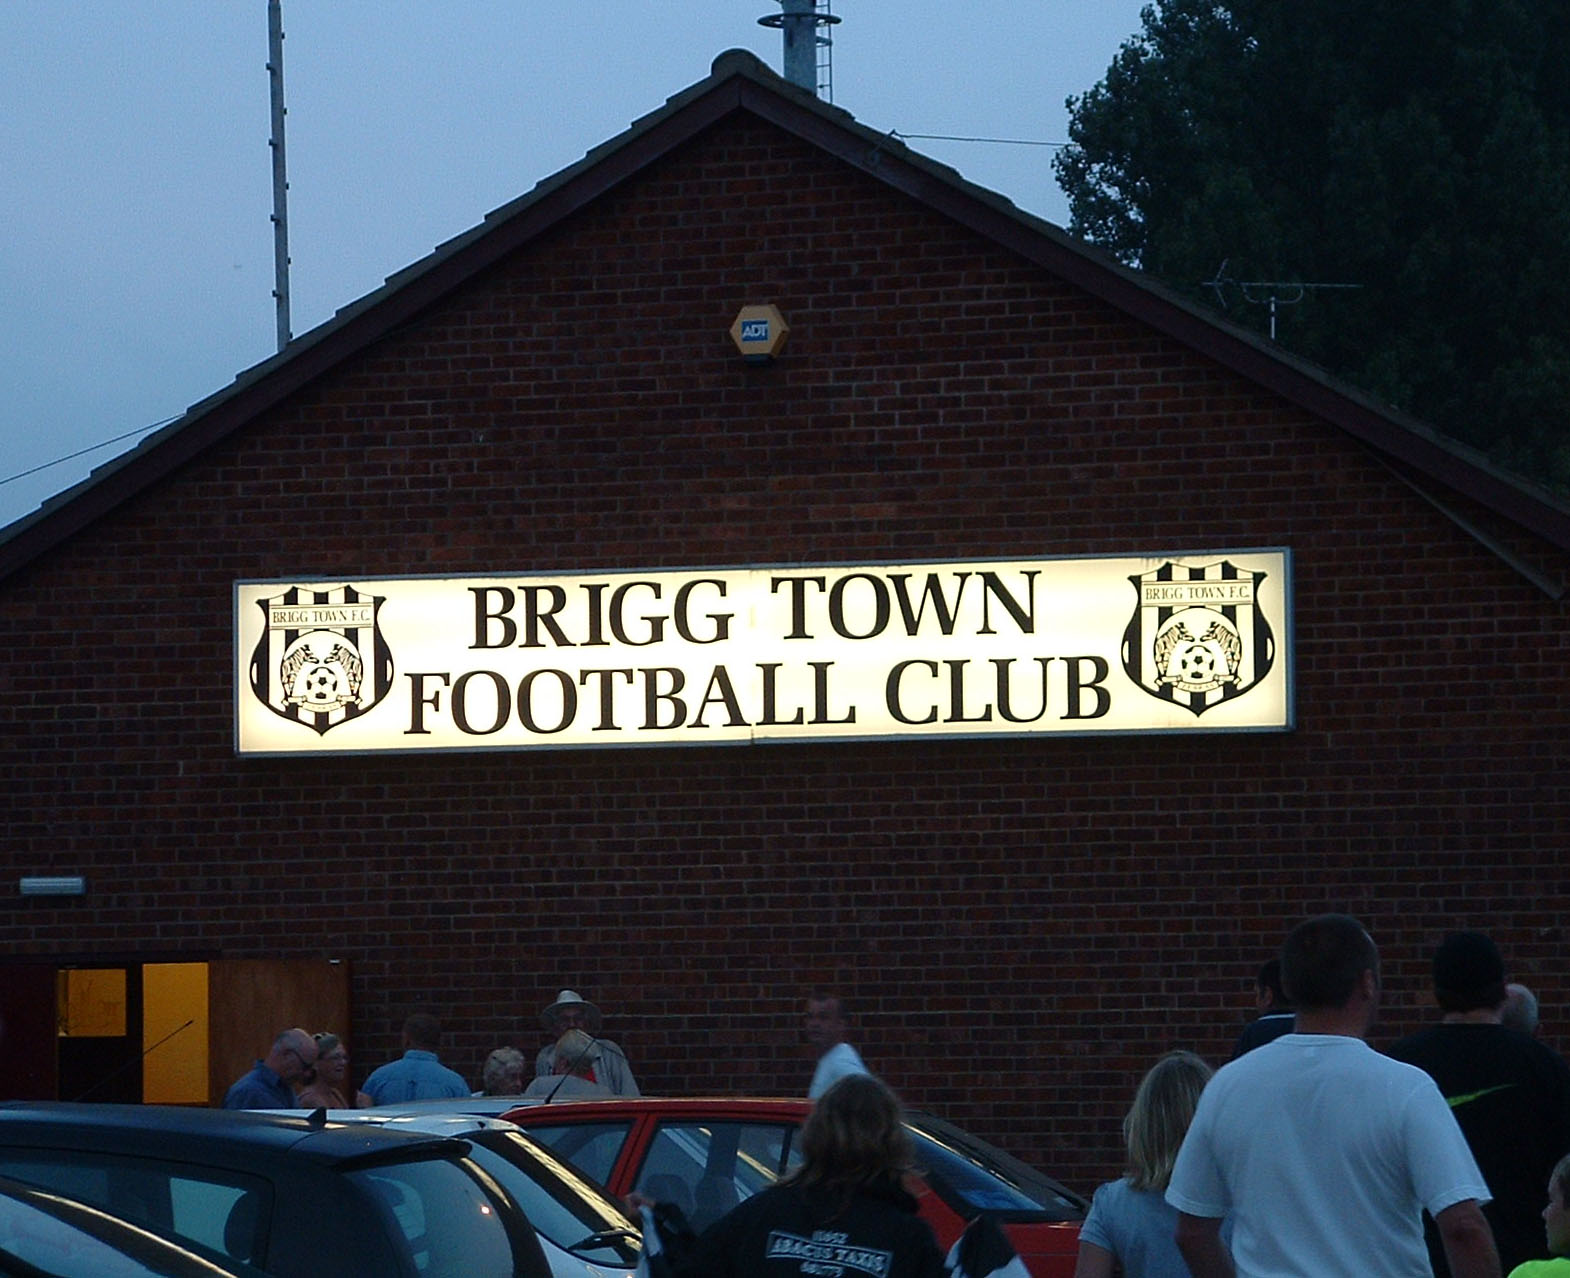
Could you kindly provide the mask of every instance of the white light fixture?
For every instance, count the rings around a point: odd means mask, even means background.
[[[37,877],[22,877],[19,881],[20,894],[26,896],[84,896],[86,889],[85,876],[39,876]]]

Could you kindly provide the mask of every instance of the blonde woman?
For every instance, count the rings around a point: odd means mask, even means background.
[[[1190,1272],[1174,1241],[1178,1212],[1163,1199],[1176,1158],[1203,1089],[1214,1071],[1199,1056],[1187,1051],[1173,1051],[1162,1057],[1141,1081],[1123,1125],[1130,1170],[1122,1179],[1098,1187],[1082,1229],[1074,1278],[1110,1278],[1120,1273],[1126,1278],[1190,1278]]]

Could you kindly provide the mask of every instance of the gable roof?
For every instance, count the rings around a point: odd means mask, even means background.
[[[775,75],[750,53],[733,49],[716,58],[710,74],[584,157],[405,269],[275,355],[238,375],[233,382],[0,533],[0,579],[6,578],[193,458],[312,380],[365,348],[536,237],[734,111],[748,112],[898,190],[1362,441],[1402,479],[1549,594],[1559,598],[1564,585],[1543,577],[1468,524],[1423,483],[1435,480],[1564,550],[1570,550],[1570,504],[1500,469],[1474,450],[1442,436],[1426,424],[1383,405],[1249,331],[1195,304],[941,165]]]

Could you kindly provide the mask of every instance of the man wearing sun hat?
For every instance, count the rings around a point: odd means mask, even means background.
[[[577,1028],[591,1036],[600,1053],[592,1066],[591,1079],[618,1096],[637,1097],[641,1095],[624,1051],[613,1041],[600,1037],[603,1018],[600,1009],[573,990],[563,988],[554,1003],[543,1009],[540,1018],[542,1026],[552,1035],[552,1041],[539,1052],[536,1061],[536,1078],[550,1077],[556,1073],[557,1042],[567,1030]]]

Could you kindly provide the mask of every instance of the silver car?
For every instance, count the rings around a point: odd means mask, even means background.
[[[510,1122],[480,1115],[456,1113],[416,1102],[409,1105],[326,1111],[330,1121],[358,1122],[465,1142],[471,1147],[470,1158],[491,1175],[522,1210],[536,1230],[553,1278],[632,1278],[641,1253],[641,1232],[637,1221],[620,1202],[572,1166]]]

